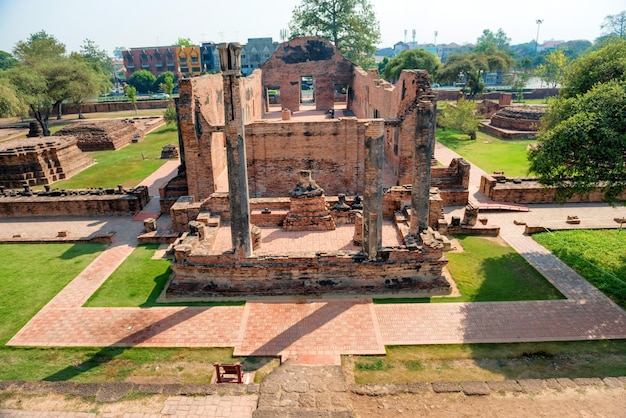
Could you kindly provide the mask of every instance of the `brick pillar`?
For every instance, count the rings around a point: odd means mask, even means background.
[[[240,43],[223,43],[218,46],[223,77],[223,81],[225,120],[225,130],[228,178],[232,244],[236,254],[246,257],[252,256],[253,247],[251,236],[249,200],[244,129],[240,88],[241,66],[240,57],[241,47]]]
[[[383,120],[374,120],[367,125],[365,134],[364,173],[363,216],[363,250],[369,260],[373,260],[377,258],[377,254],[382,245],[382,176],[384,152],[383,149],[384,125]]]
[[[411,205],[410,234],[416,235],[428,228],[430,187],[431,177],[431,159],[433,152],[435,115],[433,102],[428,101],[421,101],[416,110],[416,124],[414,142],[413,173],[411,199]]]

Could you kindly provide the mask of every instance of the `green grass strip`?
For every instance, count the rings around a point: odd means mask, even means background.
[[[479,236],[465,236],[461,235],[457,237],[463,248],[464,252],[447,252],[446,256],[449,261],[448,268],[461,294],[459,297],[438,297],[419,299],[376,299],[375,303],[430,302],[478,302],[501,301],[543,300],[562,299],[561,293],[554,287],[521,256],[513,249],[501,241]]]
[[[626,230],[573,230],[549,232],[532,235],[533,239],[546,248],[620,306],[626,309]]]
[[[105,245],[97,243],[77,243],[75,244],[4,244],[0,246],[0,318],[0,343],[4,344],[23,326],[51,299],[81,272],[90,263],[103,251]]]
[[[139,245],[112,274],[105,282],[88,300],[84,306],[89,307],[132,307],[173,306],[209,306],[224,305],[231,306],[244,305],[243,301],[221,302],[157,303],[157,299],[161,293],[171,273],[170,264],[172,260],[162,259],[152,259],[158,244]]]
[[[504,171],[505,175],[512,177],[520,177],[527,176],[529,164],[527,156],[527,149],[528,145],[535,143],[535,140],[502,140],[482,132],[477,132],[477,140],[470,140],[468,136],[452,129],[442,130],[437,130],[436,139],[441,143],[483,170],[488,173],[496,171]]]

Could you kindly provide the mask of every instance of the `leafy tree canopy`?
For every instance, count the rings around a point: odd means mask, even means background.
[[[10,68],[17,64],[17,60],[9,53],[4,51],[0,51],[0,70],[5,70]]]
[[[613,201],[626,187],[626,40],[614,37],[614,41],[597,50],[579,58],[566,67],[560,96],[551,102],[538,138],[537,147],[529,153],[530,171],[538,175],[539,180],[544,184],[557,187],[559,198],[564,199],[576,193],[585,193],[599,186],[603,187],[606,200]]]
[[[7,77],[0,77],[0,118],[8,117],[26,115],[28,110],[26,103],[20,98],[18,96],[14,86],[12,85]]]
[[[420,69],[427,70],[433,80],[435,78],[440,65],[439,58],[435,55],[422,49],[418,50],[406,50],[390,60],[388,62],[384,68],[382,75],[386,80],[394,82],[398,80],[403,69]]]
[[[115,47],[113,51],[113,55],[116,59],[121,60],[123,59],[123,51],[127,49],[126,47]]]
[[[114,73],[114,67],[112,59],[107,54],[105,50],[101,49],[90,39],[85,39],[83,44],[80,48],[80,55],[97,71],[110,76]]]
[[[624,79],[626,72],[626,39],[616,38],[612,39],[602,49],[591,52],[577,59],[565,68],[562,83],[563,88],[561,93],[567,97],[572,97],[578,94],[583,94],[588,91],[597,83],[602,83],[617,79]]]
[[[601,27],[606,35],[611,36],[615,36],[626,39],[626,10],[614,15],[610,15],[606,16],[603,23]]]
[[[294,9],[289,27],[292,37],[307,36],[317,36],[328,40],[334,44],[345,57],[363,68],[367,69],[373,65],[373,56],[376,50],[376,46],[380,40],[380,31],[378,21],[369,0],[303,0],[301,4]]]
[[[185,38],[179,37],[176,42],[175,45],[187,47],[189,47],[193,45],[191,38]]]
[[[66,49],[65,45],[61,43],[53,36],[48,34],[43,30],[29,36],[28,40],[17,42],[13,50],[13,54],[21,63],[32,64],[48,59],[58,58],[66,53]]]
[[[626,187],[626,80],[612,80],[605,83],[599,83],[583,94],[576,97],[562,97],[551,103],[545,119],[545,126],[539,134],[537,147],[529,152],[530,171],[537,174],[540,182],[549,186],[557,186],[558,196],[562,201],[576,193],[586,193],[598,186],[602,186],[607,200],[612,202]]]
[[[587,40],[571,40],[563,43],[559,45],[559,49],[563,52],[564,56],[570,60],[572,60],[577,58],[592,47],[593,44]]]
[[[457,54],[450,55],[445,63],[438,72],[437,78],[443,82],[452,83],[457,82],[460,78],[464,83],[462,90],[471,99],[484,90],[485,84],[483,80],[483,76],[485,72],[501,71],[508,71],[515,61],[506,52],[489,50],[488,52]]]
[[[478,127],[478,121],[476,118],[476,107],[473,102],[460,98],[456,104],[450,104],[443,110],[438,118],[437,123],[444,128],[454,129],[470,136],[470,139],[475,140]]]
[[[540,64],[537,68],[536,72],[542,81],[552,88],[556,88],[563,75],[565,67],[568,61],[563,52],[559,49],[552,51],[546,55],[544,64]]]
[[[130,77],[127,82],[136,89],[137,92],[143,94],[153,92],[156,78],[150,71],[146,70],[138,70],[133,73]]]
[[[510,52],[510,39],[502,29],[500,29],[495,33],[488,29],[484,29],[482,35],[478,37],[474,52],[485,52],[497,50],[505,52]]]

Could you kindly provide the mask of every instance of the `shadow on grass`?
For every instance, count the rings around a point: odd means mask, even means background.
[[[101,243],[79,243],[73,245],[60,255],[59,258],[63,260],[69,260],[73,259],[82,255],[91,254],[102,252],[105,248],[105,244]]]

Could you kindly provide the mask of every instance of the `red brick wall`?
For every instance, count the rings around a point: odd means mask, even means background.
[[[286,196],[299,180],[299,170],[307,169],[312,171],[312,177],[328,196],[343,193],[350,195],[363,193],[363,152],[365,129],[365,121],[357,121],[354,117],[314,122],[297,122],[279,123],[265,122],[248,125],[246,131],[249,189],[251,197]]]
[[[216,189],[216,180],[226,169],[226,161],[225,140],[223,130],[224,125],[223,80],[221,73],[188,79],[184,79],[179,82],[179,95],[178,106],[180,121],[180,130],[185,163],[188,188],[188,193],[199,201],[209,197]],[[241,101],[243,110],[244,123],[248,123],[261,117],[262,112],[261,93],[261,74],[256,71],[249,76],[240,78],[242,95]]]
[[[334,108],[334,85],[348,85],[352,78],[352,71],[354,64],[343,57],[331,43],[323,39],[312,37],[303,37],[293,39],[281,45],[272,56],[260,67],[263,74],[263,87],[268,88],[280,88],[281,106],[296,112],[300,107],[300,81],[302,76],[312,76],[314,81],[316,109],[325,111]]]

